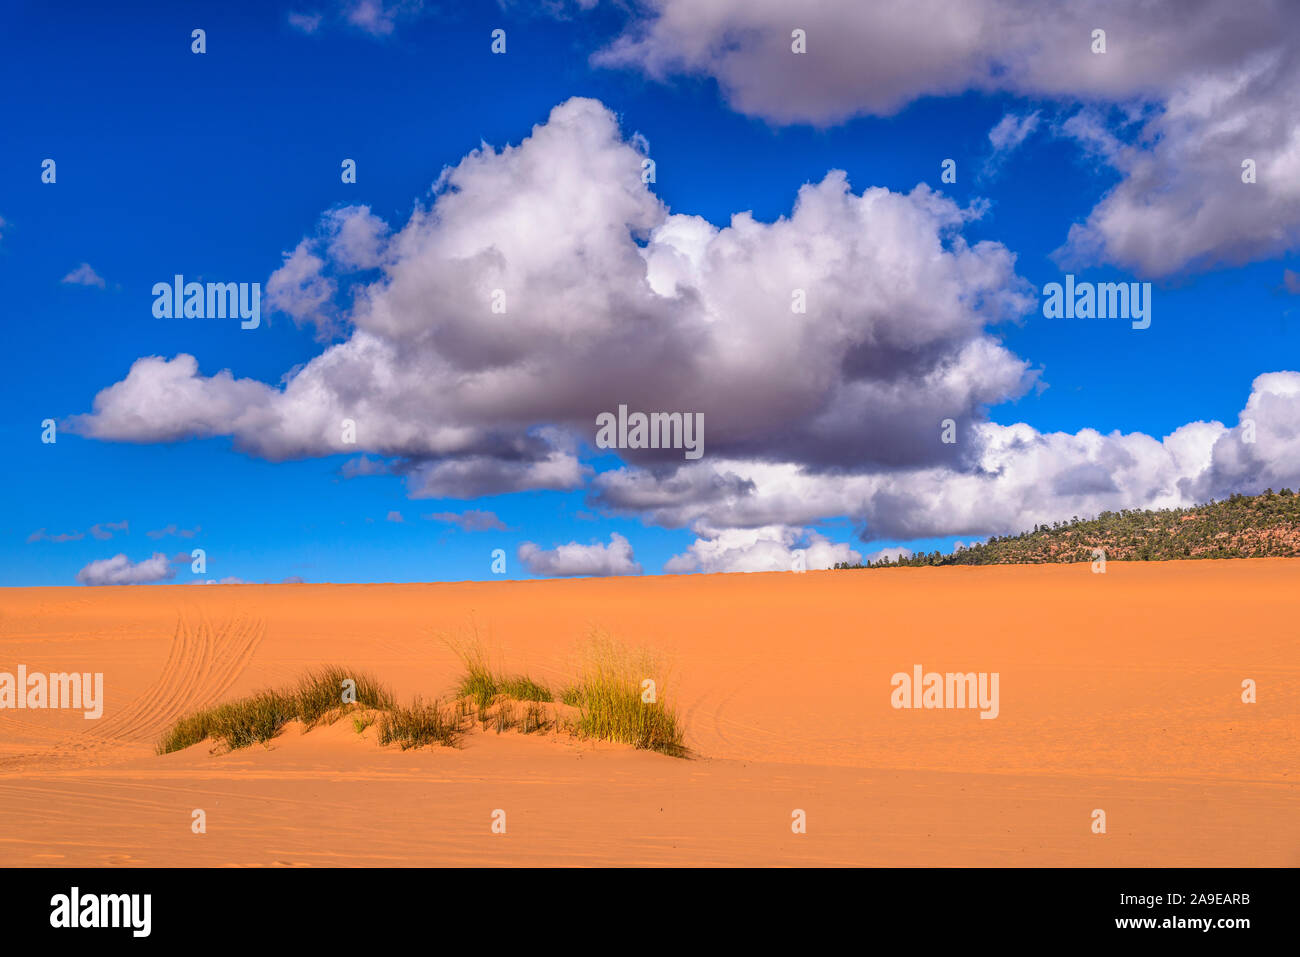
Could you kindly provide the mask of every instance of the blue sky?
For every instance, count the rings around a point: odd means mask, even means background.
[[[194,355],[202,377],[223,371],[273,386],[328,348],[311,326],[264,307],[262,328],[245,332],[235,321],[155,319],[151,286],[172,276],[264,284],[328,210],[364,206],[396,230],[430,202],[438,175],[480,145],[517,145],[572,96],[596,99],[617,117],[623,138],[643,136],[658,170],[651,191],[672,213],[696,214],[719,228],[746,209],[762,224],[790,215],[798,188],[843,169],[854,193],[876,186],[904,195],[923,182],[963,207],[987,201],[985,213],[959,230],[969,245],[987,240],[1005,247],[1036,299],[1024,315],[988,326],[988,334],[1039,373],[1037,382],[985,410],[991,424],[1024,423],[1037,433],[1143,433],[1157,440],[1197,420],[1236,426],[1257,375],[1295,368],[1300,322],[1285,271],[1298,268],[1290,240],[1170,268],[1140,259],[1062,266],[1053,255],[1126,174],[1082,147],[1063,125],[1097,99],[1018,84],[933,95],[921,89],[893,114],[791,123],[738,96],[735,82],[685,67],[668,75],[590,61],[629,29],[629,12],[607,5],[565,8],[563,17],[489,4],[422,6],[379,34],[346,22],[346,6],[269,4],[162,5],[127,15],[90,5],[10,4],[0,36],[3,142],[0,152],[0,271],[6,347],[0,355],[7,396],[1,415],[7,505],[0,526],[0,584],[73,585],[88,564],[124,553],[130,563],[202,547],[209,557],[205,576],[176,561],[167,580],[427,581],[492,578],[492,549],[507,552],[507,578],[544,574],[518,557],[524,541],[544,550],[627,539],[643,572],[656,575],[706,533],[633,508],[612,509],[594,497],[592,486],[416,498],[400,473],[344,478],[347,461],[395,458],[374,449],[289,456],[285,461],[248,451],[230,434],[138,438],[92,436],[70,423],[144,356]],[[1082,279],[1153,282],[1153,323],[1139,333],[1123,322],[1044,320],[1037,292],[1069,271]],[[775,523],[867,554],[888,544],[928,549],[971,539],[971,521],[893,524],[931,532],[911,537],[878,534],[873,512],[844,511]],[[1107,487],[1104,504],[1152,505],[1292,474],[1291,460],[1277,456],[1267,468],[1244,467],[1220,482]],[[1004,117],[1038,113],[1034,131],[994,163],[989,133]],[[490,510],[505,527],[473,532],[423,515]],[[597,475],[630,464],[616,453],[593,449],[588,435],[577,457]],[[1083,497],[1043,503],[1047,521],[1102,500]],[[1115,141],[1143,148],[1138,127],[1115,121]],[[290,24],[290,13],[320,14],[312,32]],[[940,162],[957,159],[957,183],[940,183]],[[339,181],[344,157],[357,160],[357,184]],[[45,418],[61,423],[56,444],[40,442]],[[489,52],[494,28],[507,30],[507,54]],[[62,281],[85,262],[100,282]],[[207,53],[191,53],[190,31],[206,29]],[[57,183],[41,183],[41,161],[57,161]],[[983,534],[1010,530],[994,515]]]

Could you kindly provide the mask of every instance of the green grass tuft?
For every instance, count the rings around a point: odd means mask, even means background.
[[[525,675],[498,679],[499,692],[519,701],[547,703],[554,701],[554,695],[548,687]]]
[[[665,683],[656,662],[647,652],[631,653],[614,643],[597,637],[593,639],[581,681],[564,692],[562,701],[580,709],[575,729],[580,736],[618,742],[679,757],[687,755],[683,735],[675,712],[665,704],[663,697]],[[647,678],[655,681],[655,701],[644,701],[642,683]]]
[[[382,709],[392,708],[394,701],[392,693],[370,676],[335,666],[329,666],[306,674],[293,689],[285,690],[267,690],[204,710],[183,718],[167,731],[157,745],[158,754],[165,754],[184,749],[207,739],[224,742],[231,751],[272,740],[289,721],[300,720],[309,726],[347,707]],[[356,705],[345,705],[343,683],[347,678],[355,682]]]
[[[507,676],[492,669],[486,653],[478,643],[452,646],[465,665],[465,672],[457,688],[458,697],[471,699],[481,717],[490,707],[498,696],[504,695],[515,700],[535,702],[552,702],[555,696],[548,687],[526,675]]]
[[[308,725],[312,725],[326,715],[336,713],[345,703],[343,699],[345,682],[350,680],[355,683],[354,696],[355,703],[370,709],[387,710],[395,704],[392,692],[367,675],[359,674],[337,666],[328,666],[321,669],[310,672],[300,680],[295,693],[298,718]]]
[[[383,745],[397,742],[403,750],[434,744],[446,746],[456,746],[460,736],[458,722],[453,715],[446,715],[436,700],[427,706],[417,697],[410,708],[396,706],[380,715],[378,726],[379,743]]]

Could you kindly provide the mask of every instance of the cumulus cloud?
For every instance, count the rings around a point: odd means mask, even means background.
[[[1122,175],[1121,182],[1103,197],[1084,222],[1073,225],[1057,257],[1066,266],[1106,262],[1131,268],[1141,274],[1155,276],[1274,257],[1300,245],[1300,120],[1300,69],[1289,69],[1283,78],[1275,61],[1254,59],[1230,77],[1199,80],[1171,96],[1161,110],[1137,126],[1134,142],[1117,139],[1099,145],[1106,162]],[[1105,135],[1082,113],[1063,128],[1094,148]],[[1254,183],[1243,182],[1243,162],[1254,167]]]
[[[374,269],[382,264],[389,228],[385,222],[372,214],[368,206],[350,206],[331,210],[322,216],[318,236],[304,239],[290,252],[284,253],[284,264],[270,276],[266,285],[268,308],[290,315],[296,325],[315,325],[318,340],[327,341],[346,333],[348,325],[346,312],[335,299],[340,284],[325,271],[330,264],[342,272],[360,272]]]
[[[322,222],[323,241],[327,244],[330,259],[341,267],[352,270],[363,270],[377,268],[382,264],[387,240],[390,229],[387,223],[373,214],[367,205],[339,208],[324,215]]]
[[[77,579],[80,583],[88,585],[128,585],[156,583],[174,578],[176,573],[165,554],[156,552],[149,558],[133,564],[125,554],[121,553],[111,558],[92,561],[78,572]]]
[[[387,513],[386,520],[391,523],[405,523],[405,519],[401,512],[394,510],[392,510]]]
[[[517,554],[531,574],[544,577],[596,576],[601,577],[642,574],[642,566],[635,561],[631,544],[625,537],[615,532],[611,535],[609,544],[596,543],[587,545],[571,543],[547,550],[527,541],[520,545]]]
[[[1140,433],[1040,432],[1025,424],[978,423],[969,439],[981,452],[969,469],[938,466],[898,470],[866,470],[819,473],[792,463],[775,464],[738,461],[712,461],[689,465],[661,480],[647,470],[628,467],[603,473],[592,483],[595,501],[610,511],[627,511],[671,528],[700,523],[719,528],[760,528],[774,523],[807,524],[845,515],[863,523],[862,540],[906,540],[933,536],[1006,534],[1062,518],[1093,515],[1105,510],[1182,507],[1227,495],[1295,485],[1300,477],[1300,372],[1275,372],[1258,376],[1235,427],[1213,421],[1188,423],[1159,439]]]
[[[61,283],[105,288],[105,282],[88,263],[84,262],[62,278]]]
[[[920,98],[976,90],[1052,99],[1066,105],[1113,106],[1126,137],[1107,159],[1123,179],[1070,235],[1062,254],[1070,260],[1115,262],[1156,277],[1185,269],[1264,258],[1295,247],[1300,234],[1300,22],[1293,4],[1280,0],[1235,7],[1209,0],[1102,1],[1053,7],[1047,16],[1040,0],[915,0],[869,3],[853,0],[816,0],[797,8],[768,0],[715,0],[703,14],[694,0],[645,0],[621,36],[594,57],[596,64],[635,68],[661,80],[677,73],[714,76],[734,109],[778,123],[832,124],[859,115],[889,115]],[[1249,157],[1258,164],[1258,183],[1241,183],[1241,162]],[[791,29],[807,31],[807,53],[791,53]],[[1092,52],[1092,30],[1106,30],[1106,53]]]
[[[1036,373],[989,334],[986,326],[1022,315],[1035,302],[1008,249],[995,242],[966,243],[961,228],[981,214],[921,186],[906,194],[878,188],[855,192],[841,171],[799,189],[790,215],[765,224],[742,212],[721,228],[689,214],[672,214],[640,179],[641,152],[621,136],[615,116],[596,100],[575,99],[562,104],[517,147],[477,149],[440,177],[431,208],[419,208],[395,234],[362,206],[327,213],[319,234],[302,241],[268,285],[268,301],[302,321],[347,330],[347,337],[287,376],[283,388],[222,372],[203,376],[193,355],[140,358],[124,379],[97,394],[93,412],[70,426],[96,438],[146,442],[229,434],[240,449],[274,460],[355,450],[343,442],[339,422],[355,420],[359,447],[393,458],[414,496],[463,497],[522,490],[580,488],[590,475],[577,452],[594,438],[596,416],[626,403],[632,409],[702,412],[709,453],[838,467],[869,461],[885,466],[947,461],[960,452],[931,439],[936,423],[949,416],[964,426],[982,417],[982,408],[1025,393]],[[343,280],[374,269],[378,278],[356,284],[349,305],[336,302]],[[628,453],[636,461],[680,460],[680,452]]]
[[[338,288],[333,281],[323,276],[324,261],[310,251],[310,243],[304,239],[293,251],[284,254],[284,264],[271,275],[266,285],[266,303],[269,309],[288,314],[298,326],[308,323],[315,324],[320,338],[329,338],[335,330],[335,317],[331,301]]]
[[[828,569],[841,562],[857,563],[862,555],[846,544],[833,542],[814,530],[777,525],[754,528],[731,528],[711,529],[703,525],[695,530],[702,536],[683,553],[670,558],[663,569],[669,573],[695,572],[747,572],[790,571],[798,567],[797,561],[802,558],[802,568],[807,570]]]
[[[1235,493],[1253,493],[1267,487],[1295,486],[1300,475],[1300,372],[1273,372],[1255,377],[1252,391],[1235,427],[1217,433],[1210,449],[1208,466],[1184,484],[1187,494],[1198,499]]]
[[[455,525],[465,531],[504,531],[507,527],[493,511],[471,509],[459,514],[448,512],[434,513],[424,517],[431,520]]]

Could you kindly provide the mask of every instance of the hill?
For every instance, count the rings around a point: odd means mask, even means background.
[[[1285,488],[1278,494],[1269,489],[1257,496],[1234,495],[1225,500],[1180,509],[1106,511],[1094,518],[1038,526],[1014,536],[992,537],[986,542],[944,554],[938,551],[916,554],[895,562],[884,560],[866,565],[841,563],[834,566],[841,569],[871,567],[1065,563],[1093,561],[1093,549],[1104,549],[1108,561],[1152,561],[1276,557],[1300,557],[1300,494]]]

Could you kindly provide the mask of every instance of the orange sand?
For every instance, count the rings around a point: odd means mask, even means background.
[[[99,722],[65,711],[0,710],[0,865],[475,865],[1300,865],[1300,638],[1300,559],[1169,563],[1110,563],[1104,576],[1079,565],[413,585],[192,586],[0,589],[0,671],[103,671],[106,705]],[[672,664],[670,688],[696,757],[689,760],[552,736],[473,734],[461,750],[381,748],[347,720],[303,734],[296,725],[269,745],[213,756],[207,743],[164,757],[151,750],[159,734],[182,713],[270,685],[289,683],[314,664],[337,663],[371,671],[405,697],[449,692],[460,667],[440,635],[462,636],[473,627],[506,668],[560,685],[575,673],[577,647],[593,628],[658,651]],[[893,710],[890,677],[919,663],[929,670],[1000,673],[1000,716],[986,721],[970,710]],[[1258,704],[1240,702],[1242,679],[1258,682]],[[1106,810],[1108,833],[1091,833],[1092,809]],[[791,833],[791,811],[807,811],[807,834]],[[507,834],[490,833],[493,810],[507,811]],[[207,813],[207,834],[190,833],[194,808]]]

